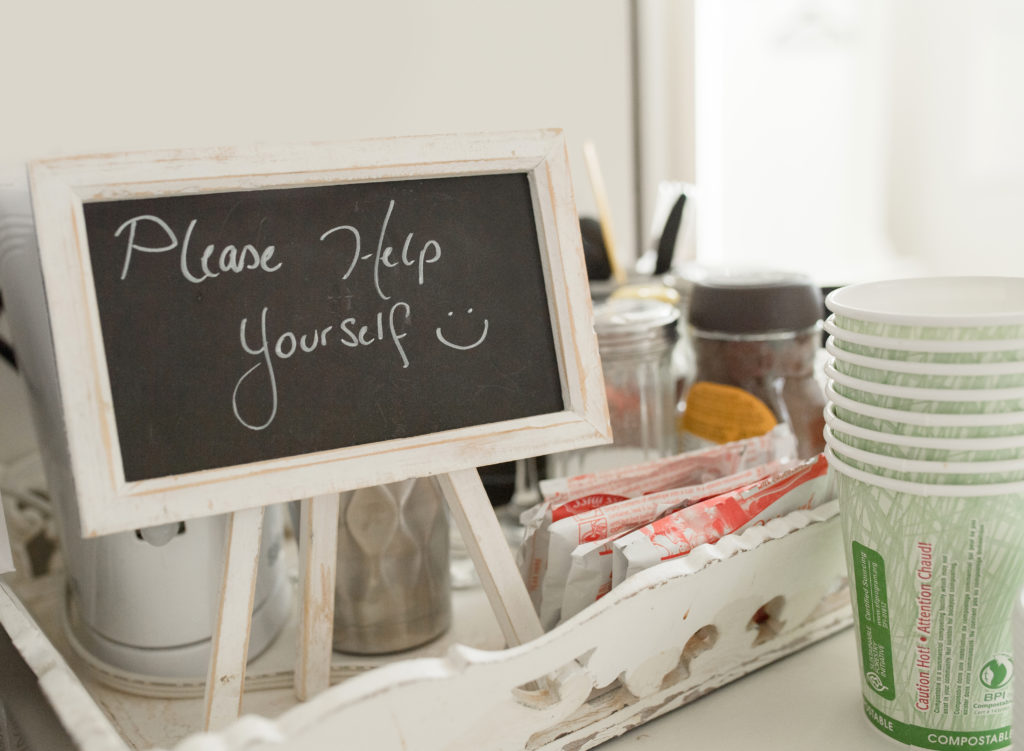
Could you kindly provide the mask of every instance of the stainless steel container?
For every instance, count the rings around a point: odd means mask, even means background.
[[[334,648],[339,651],[362,654],[381,654],[409,649],[436,639],[448,629],[451,619],[451,598],[447,509],[439,486],[434,478],[420,478],[342,493],[340,506],[335,601]]]

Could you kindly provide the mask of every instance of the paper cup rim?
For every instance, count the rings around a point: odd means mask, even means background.
[[[834,412],[835,403],[826,403],[824,414],[826,424],[833,429],[865,440],[904,447],[956,451],[996,450],[1006,448],[1024,448],[1024,435],[965,438],[953,438],[921,437],[893,434],[862,427],[845,421]]]
[[[911,412],[861,403],[837,392],[830,381],[824,386],[827,399],[838,406],[871,418],[923,427],[971,427],[984,428],[1020,424],[1024,424],[1024,411],[991,413],[992,414],[954,414]]]
[[[1007,362],[983,363],[935,363],[895,360],[873,357],[847,351],[838,346],[835,335],[828,335],[825,344],[826,352],[837,361],[842,361],[852,365],[903,374],[961,377],[980,377],[1008,375],[1020,375],[1024,380],[1024,360]]]
[[[956,328],[1024,324],[1024,306],[1019,301],[1024,299],[1024,278],[1004,276],[938,276],[896,279],[859,283],[838,288],[826,295],[825,306],[833,313],[865,322],[912,327],[952,327]],[[966,304],[966,309],[951,313],[951,307]]]
[[[826,424],[824,431],[826,444],[835,446],[841,453],[859,461],[888,470],[909,473],[919,473],[943,475],[986,475],[994,473],[1012,471],[1024,471],[1024,459],[967,461],[945,461],[910,459],[891,457],[851,446],[835,436],[831,428]]]
[[[826,362],[824,368],[825,374],[836,383],[874,395],[924,401],[957,402],[992,402],[1017,399],[1024,399],[1024,387],[981,389],[950,389],[909,387],[875,383],[844,374],[837,370],[831,362]]]
[[[1007,495],[1024,495],[1024,481],[973,485],[952,485],[919,483],[876,475],[850,466],[837,457],[827,444],[824,451],[830,468],[846,476],[870,485],[874,485],[905,494],[926,497],[991,497]]]
[[[835,316],[831,315],[823,321],[823,329],[839,340],[880,349],[938,354],[981,353],[1007,351],[1024,351],[1024,339],[949,340],[935,340],[894,338],[878,335],[873,335],[850,331],[839,326],[835,321]]]

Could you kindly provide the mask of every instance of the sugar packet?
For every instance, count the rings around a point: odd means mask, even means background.
[[[725,535],[743,530],[798,509],[809,509],[831,499],[834,494],[828,471],[828,463],[823,453],[742,489],[710,498],[667,515],[612,542],[613,586],[617,586],[629,576],[663,561],[684,555],[700,544],[715,542]]]
[[[629,499],[607,507],[595,509],[553,523],[549,530],[548,569],[542,585],[541,621],[547,628],[572,615],[607,592],[612,583],[611,541],[670,512],[731,490],[747,486],[778,471],[783,463],[775,461],[704,483],[682,487]]]
[[[549,544],[548,529],[553,522],[593,509],[620,502],[629,498],[682,486],[699,484],[770,462],[796,458],[796,440],[791,430],[784,423],[763,435],[626,467],[622,467],[544,483],[545,497],[541,503],[523,513],[520,520],[524,527],[524,538],[517,552],[518,566],[535,608],[540,611],[542,583],[546,572]]]
[[[797,459],[796,439],[790,427],[783,422],[763,435],[713,446],[702,447],[692,451],[637,464],[570,477],[544,481],[541,488],[545,498],[555,507],[567,502],[575,502],[592,494],[603,493],[632,497],[645,493],[704,482],[731,473],[715,469],[720,462],[743,461],[743,467],[733,463],[731,471],[779,459]],[[751,458],[751,454],[760,455],[760,459]]]

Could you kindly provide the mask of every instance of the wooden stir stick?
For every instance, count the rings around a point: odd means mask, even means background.
[[[627,279],[625,271],[619,262],[607,193],[597,157],[596,148],[593,141],[588,140],[583,143],[583,151],[588,174],[594,194],[597,205],[602,236],[613,279],[620,284],[626,283]]]

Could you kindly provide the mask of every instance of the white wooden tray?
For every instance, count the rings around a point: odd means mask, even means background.
[[[54,624],[53,598],[39,597],[26,609],[9,586],[0,584],[0,621],[34,673],[62,723],[84,751],[123,751],[128,748],[173,748],[177,751],[317,751],[344,747],[412,751],[440,749],[588,749],[849,625],[852,619],[835,501],[811,511],[799,511],[639,574],[584,611],[539,638],[512,649],[484,649],[442,641],[446,655],[401,660],[355,675],[303,704],[296,703],[291,688],[276,688],[256,662],[249,675],[264,675],[264,691],[247,686],[242,718],[218,733],[195,733],[202,724],[201,699],[144,698],[125,694],[95,681],[86,670],[72,671],[75,657],[59,650],[60,635],[38,623]],[[457,593],[455,635],[491,644],[499,635],[484,598]]]

